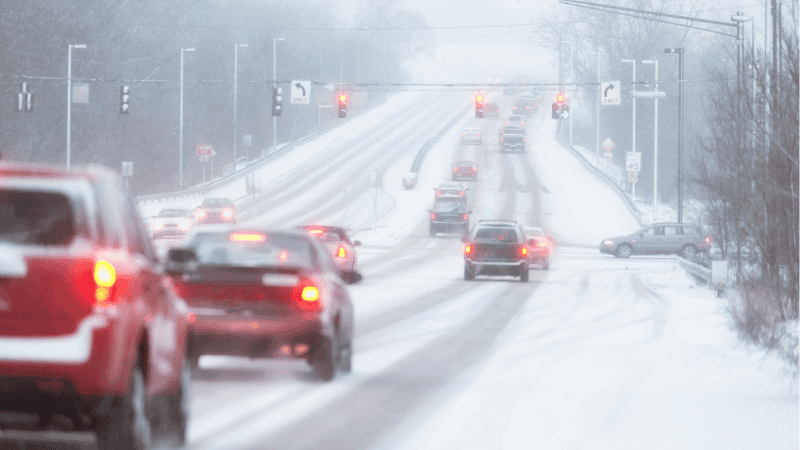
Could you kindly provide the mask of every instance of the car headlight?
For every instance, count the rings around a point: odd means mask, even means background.
[[[162,229],[164,225],[162,224],[164,223],[159,220],[156,221],[152,223],[154,224],[152,225],[154,230],[158,230]]]
[[[603,245],[612,245],[615,243],[611,240],[605,240],[604,242],[603,240]]]
[[[192,226],[192,221],[190,220],[184,220],[180,222],[180,228],[184,230],[189,230]]]

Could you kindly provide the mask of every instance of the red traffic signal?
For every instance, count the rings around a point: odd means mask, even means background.
[[[346,104],[347,102],[347,95],[343,93],[339,95],[339,103],[342,104]]]
[[[565,102],[565,97],[563,93],[558,93],[556,97],[556,102],[560,104]]]

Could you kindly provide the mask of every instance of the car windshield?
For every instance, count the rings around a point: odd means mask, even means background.
[[[224,198],[210,198],[204,200],[201,205],[201,207],[208,208],[222,208],[232,206],[232,202],[228,199]]]
[[[516,242],[519,240],[515,229],[507,227],[484,227],[477,230],[476,235],[476,239],[484,241]]]
[[[191,218],[194,214],[192,210],[184,209],[169,209],[165,210],[162,210],[158,215],[159,218]]]
[[[187,248],[193,249],[201,266],[234,267],[260,267],[267,268],[294,267],[307,269],[313,267],[312,250],[309,242],[298,236],[245,231],[239,232],[223,231],[219,232],[205,232],[194,235],[188,243]]]
[[[438,213],[459,213],[466,212],[466,205],[462,202],[439,202],[434,205],[433,212]]]
[[[69,244],[73,239],[76,233],[76,229],[73,205],[67,196],[61,193],[41,191],[26,191],[0,188],[0,242],[48,246]]]

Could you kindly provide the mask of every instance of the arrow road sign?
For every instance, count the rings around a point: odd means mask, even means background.
[[[293,80],[291,83],[291,96],[290,96],[292,104],[309,104],[309,96],[311,88],[310,81]]]
[[[610,151],[615,147],[615,143],[609,138],[607,138],[601,145],[606,151]]]
[[[611,81],[609,82],[601,82],[601,96],[603,105],[620,105],[620,81]]]

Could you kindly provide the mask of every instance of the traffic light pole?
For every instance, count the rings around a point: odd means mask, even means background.
[[[635,153],[636,151],[636,109],[636,99],[634,96],[632,99],[632,152]],[[632,77],[633,89],[631,90],[635,90],[636,84],[636,72],[635,68],[636,64],[636,60],[622,60],[622,62],[628,62],[632,63],[633,73]],[[635,203],[635,182],[632,181],[631,196]]]

